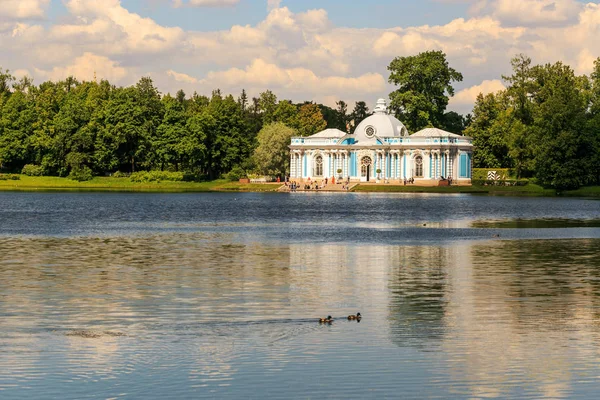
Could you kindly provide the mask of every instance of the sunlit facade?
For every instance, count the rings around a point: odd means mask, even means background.
[[[361,122],[352,135],[336,129],[328,129],[308,137],[293,137],[291,141],[290,178],[298,180],[333,178],[364,182],[379,181],[390,182],[414,179],[415,183],[432,184],[441,179],[451,178],[456,184],[470,184],[472,175],[472,138],[458,135],[435,128],[427,128],[410,135],[404,124],[388,113],[385,99],[379,99],[372,115]]]

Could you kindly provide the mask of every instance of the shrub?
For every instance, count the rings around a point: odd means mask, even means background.
[[[477,179],[473,179],[472,182],[473,185],[486,186],[527,186],[530,182],[527,180],[497,180]]]
[[[20,180],[20,176],[15,174],[0,174],[0,180]]]
[[[22,170],[22,174],[29,176],[42,176],[44,172],[43,168],[41,166],[30,164],[28,164],[24,166]]]
[[[129,177],[130,175],[130,174],[119,171],[117,171],[111,175],[112,177],[116,178],[120,178]]]
[[[69,179],[75,180],[80,182],[84,181],[88,181],[93,179],[93,175],[92,171],[89,167],[84,165],[85,166],[81,166],[73,168],[68,176]]]
[[[191,171],[185,171],[183,174],[183,181],[188,182],[199,182],[208,180],[208,176],[195,172]]]
[[[512,170],[507,168],[474,168],[472,172],[472,180],[488,180],[488,172],[495,172],[499,180],[506,180],[511,178],[512,174]]]
[[[225,174],[225,178],[230,181],[238,181],[242,178],[246,178],[247,176],[246,172],[239,166],[236,166],[232,168],[232,169],[229,173]]]
[[[143,183],[155,182],[168,181],[174,181],[179,182],[184,180],[184,172],[154,171],[148,171],[144,172],[136,172],[131,174],[130,178],[132,182]]]

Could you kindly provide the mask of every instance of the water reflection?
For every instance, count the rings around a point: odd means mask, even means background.
[[[455,256],[449,247],[419,246],[404,246],[396,249],[389,263],[391,269],[389,279],[391,339],[400,346],[411,345],[429,345],[431,340],[440,338],[444,332],[443,320],[446,311],[447,279],[449,265],[455,265]]]
[[[448,291],[448,304],[444,323],[446,327],[442,348],[448,359],[452,379],[466,380],[473,396],[504,396],[563,397],[572,393],[575,382],[579,385],[589,379],[588,372],[598,368],[597,358],[599,338],[597,307],[600,300],[597,285],[600,263],[597,254],[599,240],[572,240],[568,241],[509,241],[473,245],[468,259],[458,268],[449,268],[452,289]]]
[[[31,397],[84,397],[91,389],[101,397],[153,397],[240,397],[255,392],[257,397],[364,397],[366,388],[377,397],[394,397],[400,389],[406,397],[502,397],[531,398],[593,395],[599,388],[600,288],[600,239],[479,241],[425,246],[399,246],[391,244],[313,243],[260,242],[255,236],[221,232],[193,232],[100,238],[86,237],[54,238],[4,238],[0,240],[0,361],[0,391],[8,398]],[[330,314],[341,317],[360,311],[365,316],[359,325],[341,318],[331,325],[318,325],[315,318]],[[72,331],[121,332],[127,335],[72,335]]]
[[[500,220],[478,220],[470,222],[470,225],[475,228],[516,228],[521,229],[558,228],[581,228],[585,227],[592,228],[596,228],[600,227],[600,219],[547,218],[541,219],[532,219],[510,218],[512,219]]]

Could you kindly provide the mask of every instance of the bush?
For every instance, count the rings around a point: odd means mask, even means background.
[[[20,180],[20,176],[15,174],[0,174],[0,180]]]
[[[116,178],[120,178],[129,177],[130,175],[129,173],[125,173],[120,171],[117,171],[111,175],[112,177]]]
[[[22,170],[22,174],[29,176],[42,176],[44,172],[44,170],[41,166],[30,164],[28,164],[24,166]]]
[[[130,178],[132,182],[143,183],[156,182],[167,181],[171,181],[180,182],[184,180],[184,172],[154,171],[148,171],[144,172],[136,172],[131,174]]]
[[[183,174],[183,181],[188,182],[199,182],[208,180],[208,176],[200,174],[195,172],[189,171],[185,171]]]
[[[68,178],[79,182],[92,180],[93,179],[93,175],[92,171],[89,167],[84,165],[84,166],[77,167],[73,168],[68,176]]]
[[[235,165],[229,173],[225,174],[225,178],[228,180],[233,182],[236,181],[236,182],[243,178],[247,178],[247,174],[246,173],[241,167]]]
[[[486,186],[527,186],[530,182],[527,180],[491,180],[483,179],[485,180],[477,179],[473,179],[472,182],[473,185]]]
[[[507,180],[511,178],[512,174],[512,170],[507,168],[474,168],[472,172],[472,180],[488,180],[488,172],[495,172],[499,180]]]

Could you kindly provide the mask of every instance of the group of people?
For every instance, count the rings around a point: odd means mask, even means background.
[[[404,178],[404,185],[410,184],[414,184],[414,180],[415,181],[413,177],[412,177],[408,179],[406,178]]]
[[[335,177],[330,178],[325,178],[319,181],[311,181],[311,178],[309,177],[306,182],[301,184],[295,181],[289,181],[288,177],[286,177],[285,182],[285,186],[287,186],[291,192],[294,192],[301,188],[304,190],[317,190],[325,188],[329,182],[332,184],[336,184]],[[348,177],[345,181],[340,179],[337,183],[342,185],[342,190],[348,190],[350,185],[350,178]]]

